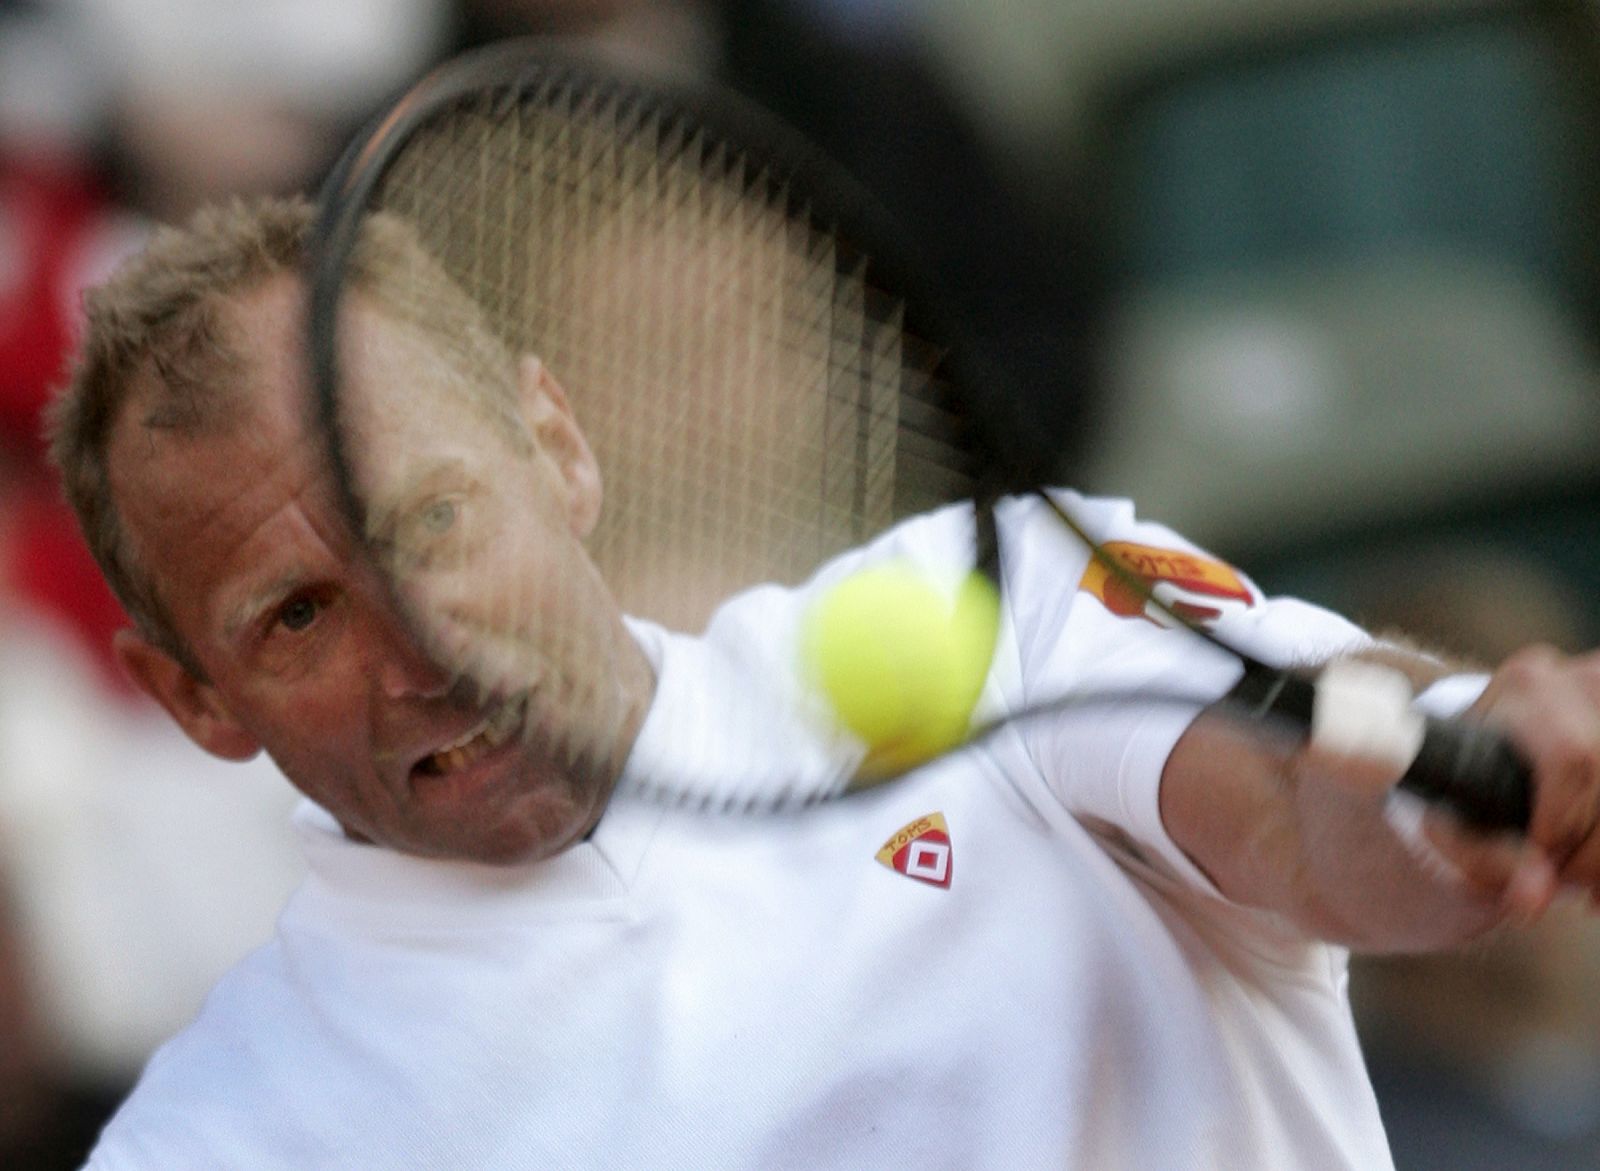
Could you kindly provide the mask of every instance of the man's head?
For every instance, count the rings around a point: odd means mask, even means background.
[[[304,204],[274,201],[210,209],[182,230],[167,230],[88,301],[88,328],[78,367],[53,416],[53,451],[96,556],[139,628],[121,635],[117,653],[128,670],[207,751],[240,759],[265,746],[297,786],[331,810],[351,835],[422,854],[502,860],[542,856],[577,840],[603,809],[619,760],[578,768],[521,733],[524,722],[563,720],[563,694],[541,694],[541,708],[472,708],[407,633],[376,574],[346,529],[318,446],[305,427],[300,267],[312,215]],[[521,591],[550,588],[575,607],[564,619],[587,634],[595,670],[606,669],[623,729],[635,728],[649,694],[649,673],[580,545],[599,510],[599,475],[560,389],[536,360],[518,360],[484,329],[467,301],[441,280],[427,300],[391,295],[386,275],[430,264],[404,229],[379,223],[363,242],[341,344],[347,383],[380,391],[382,429],[400,445],[390,492],[430,484],[461,503],[462,530],[514,521],[535,536],[538,559],[489,567]],[[453,591],[485,566],[456,559],[428,588]],[[407,394],[424,387],[449,386],[454,399]]]

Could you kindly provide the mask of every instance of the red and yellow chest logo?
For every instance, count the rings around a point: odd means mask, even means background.
[[[953,851],[947,824],[941,812],[934,812],[908,823],[889,838],[875,856],[878,862],[904,876],[944,889],[949,889],[953,870]]]
[[[1220,617],[1226,605],[1254,605],[1255,595],[1236,570],[1222,562],[1202,555],[1127,542],[1109,542],[1101,548],[1137,583],[1166,602],[1178,615],[1191,621],[1206,622]],[[1092,557],[1078,588],[1093,594],[1113,613],[1125,617],[1142,617],[1161,624],[1165,616],[1149,605],[1143,592],[1114,573],[1100,557]]]

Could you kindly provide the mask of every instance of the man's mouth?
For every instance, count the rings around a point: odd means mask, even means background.
[[[525,705],[517,702],[508,702],[500,706],[489,716],[458,738],[423,757],[414,767],[414,772],[423,776],[435,777],[447,775],[465,768],[508,741],[521,723]]]

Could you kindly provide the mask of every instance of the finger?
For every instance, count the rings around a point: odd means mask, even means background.
[[[1558,877],[1562,887],[1575,893],[1580,893],[1592,899],[1600,899],[1600,829],[1595,829],[1558,867]]]
[[[1525,850],[1519,859],[1515,869],[1500,898],[1501,911],[1509,921],[1522,925],[1532,924],[1546,913],[1559,891],[1559,885],[1555,869],[1543,854],[1535,850]]]
[[[1600,659],[1593,655],[1567,660],[1548,647],[1532,647],[1506,660],[1475,710],[1505,727],[1533,771],[1535,798],[1529,836],[1560,869],[1592,833],[1600,814]]]
[[[1423,838],[1458,875],[1460,883],[1481,901],[1498,903],[1504,915],[1516,922],[1531,922],[1544,913],[1558,892],[1557,870],[1542,850],[1527,840],[1511,835],[1487,836],[1471,830],[1446,811],[1434,807],[1423,816]]]
[[[1594,834],[1597,819],[1600,815],[1600,744],[1593,750],[1571,740],[1559,743],[1540,757],[1536,756],[1534,766],[1535,804],[1529,831],[1529,839],[1539,846],[1559,870],[1564,870]]]

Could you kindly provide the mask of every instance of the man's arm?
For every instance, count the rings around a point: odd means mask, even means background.
[[[1562,886],[1600,897],[1600,653],[1568,658],[1546,648],[1529,648],[1504,662],[1467,716],[1501,726],[1533,769],[1533,818],[1527,840],[1470,834],[1435,810],[1422,823],[1430,851],[1408,843],[1384,814],[1396,776],[1392,766],[1272,743],[1215,708],[1202,714],[1178,742],[1162,774],[1161,815],[1170,836],[1229,899],[1285,914],[1309,934],[1367,950],[1422,950],[1459,944],[1503,922],[1537,918]],[[1384,658],[1422,684],[1440,672],[1437,661],[1392,650]]]

